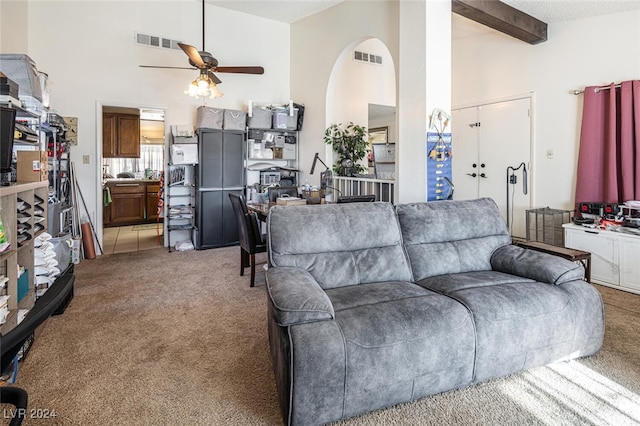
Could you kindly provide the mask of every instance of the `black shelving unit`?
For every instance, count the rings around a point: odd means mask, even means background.
[[[71,194],[71,190],[70,171],[71,167],[70,158],[70,145],[66,138],[66,133],[67,129],[63,118],[57,114],[53,113],[47,113],[47,121],[42,128],[46,129],[47,141],[50,195],[49,218],[49,233],[54,236],[64,234],[68,234],[72,232],[73,201]]]

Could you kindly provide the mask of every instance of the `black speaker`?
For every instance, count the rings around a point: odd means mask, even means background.
[[[588,202],[590,203],[579,203],[578,209],[580,213],[585,214],[601,215],[603,214],[604,204],[602,203]]]
[[[602,216],[607,215],[615,215],[619,212],[619,207],[617,204],[607,203],[587,202],[589,203],[579,203],[578,207],[578,211],[583,214],[590,214]]]

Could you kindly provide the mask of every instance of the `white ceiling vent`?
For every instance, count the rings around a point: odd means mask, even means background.
[[[135,32],[135,43],[139,45],[149,46],[154,47],[167,49],[182,50],[178,45],[181,40],[175,40],[159,36],[151,35]]]
[[[382,64],[382,57],[377,55],[372,54],[358,51],[354,51],[354,57],[353,55],[354,60],[366,62],[374,64]]]

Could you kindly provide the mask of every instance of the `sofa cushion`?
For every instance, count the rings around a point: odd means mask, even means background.
[[[373,282],[394,281],[411,281],[411,272],[402,244],[402,238],[398,222],[391,203],[377,202],[375,203],[362,203],[306,206],[275,206],[270,211],[268,222],[269,242],[269,253],[271,264],[275,266],[291,266],[307,270],[323,289]]]
[[[380,406],[381,401],[405,401],[468,384],[472,377],[475,338],[472,318],[464,306],[449,298],[408,282],[384,282],[337,288],[326,291],[335,308],[335,318],[344,336],[346,351],[345,415],[351,416]]]
[[[307,271],[297,268],[284,267],[280,268],[269,268],[266,278],[268,294],[272,302],[273,314],[277,323],[282,326],[330,319],[334,318],[334,310],[330,300]]]
[[[491,270],[490,258],[494,250],[511,242],[511,238],[504,221],[494,201],[488,198],[474,200],[456,201],[446,201],[434,203],[418,203],[398,205],[396,209],[406,251],[409,257],[414,280],[418,281],[431,276],[474,271]]]
[[[418,282],[419,285],[426,288],[440,293],[449,295],[457,291],[473,288],[478,288],[503,284],[533,282],[533,280],[501,272],[493,271],[480,271],[476,272],[469,272],[463,273],[442,275],[426,278]]]
[[[453,293],[453,297],[465,304],[474,315],[477,337],[477,350],[475,380],[481,381],[510,374],[521,371],[529,367],[528,363],[537,360],[533,365],[540,365],[559,360],[570,353],[575,327],[574,311],[571,306],[571,296],[558,287],[536,282],[507,284],[461,290]]]
[[[571,281],[583,279],[584,271],[582,265],[553,255],[528,249],[513,245],[506,245],[496,250],[491,257],[491,264],[494,270],[529,278],[538,281],[558,285]]]
[[[591,354],[601,345],[602,329],[598,325],[603,313],[591,309],[599,304],[593,286],[583,281],[572,281],[560,286],[556,286],[517,276],[494,271],[482,271],[427,278],[418,283],[426,288],[443,293],[460,302],[472,313],[477,335],[477,351],[474,381],[478,382],[518,372],[534,366],[544,365],[559,360]],[[588,298],[595,300],[591,304],[581,303]]]

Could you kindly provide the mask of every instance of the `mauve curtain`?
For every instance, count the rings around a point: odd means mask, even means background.
[[[619,89],[612,83],[608,89],[599,89],[595,87],[586,87],[584,93],[584,102],[577,175],[575,202],[602,202],[618,204],[630,200],[640,200],[640,80],[621,82]]]

